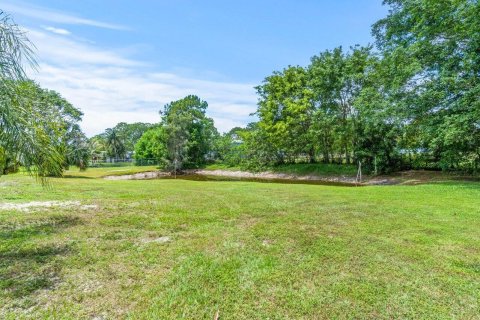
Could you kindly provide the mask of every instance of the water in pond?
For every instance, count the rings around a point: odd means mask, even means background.
[[[274,178],[276,179],[262,178],[250,178],[234,177],[222,176],[210,175],[190,174],[185,175],[177,175],[176,179],[194,181],[233,181],[252,182],[269,183],[292,184],[324,185],[333,186],[343,186],[350,187],[361,186],[361,184],[350,183],[346,182],[327,181],[317,180],[306,180],[286,179]],[[175,179],[174,176],[165,176],[163,177],[159,177],[159,179]]]

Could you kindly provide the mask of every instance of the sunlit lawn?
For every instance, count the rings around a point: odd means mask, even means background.
[[[22,210],[0,209],[0,318],[119,319],[212,319],[218,310],[221,319],[262,319],[399,318],[472,319],[480,316],[480,183],[443,183],[412,186],[345,187],[239,182],[203,182],[175,180],[111,181],[95,178],[108,174],[110,169],[93,169],[85,173],[69,172],[70,178],[52,179],[47,189],[24,175],[0,176],[0,203],[25,203],[35,201],[62,201],[51,207],[32,207]]]
[[[64,173],[64,176],[67,178],[81,177],[94,178],[99,178],[107,176],[124,175],[132,174],[136,173],[152,171],[161,170],[156,166],[125,166],[121,167],[112,167],[94,168],[90,168],[84,171],[80,171],[74,167]]]

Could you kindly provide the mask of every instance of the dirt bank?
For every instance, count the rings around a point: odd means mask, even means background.
[[[418,170],[407,170],[385,175],[374,176],[364,175],[361,182],[364,185],[391,185],[400,184],[411,185],[435,182],[433,183],[452,181],[457,181],[480,182],[480,177],[456,173],[436,171]],[[253,173],[242,171],[214,170],[194,170],[188,173],[194,174],[214,176],[220,176],[236,178],[242,178],[263,179],[267,180],[272,179],[287,180],[310,181],[320,181],[356,184],[356,176],[348,176],[342,175],[336,176],[302,175],[268,172]]]
[[[149,172],[144,172],[132,174],[124,175],[117,175],[105,176],[104,179],[109,180],[139,180],[154,179],[169,176],[170,174],[165,172],[157,171],[147,171]]]
[[[355,183],[355,177],[340,176],[324,177],[317,176],[313,175],[305,175],[299,176],[290,174],[269,172],[263,172],[255,173],[243,171],[216,170],[215,170],[194,170],[187,172],[190,174],[194,174],[210,176],[219,176],[236,178],[257,179],[263,179],[270,180],[274,179],[287,180],[311,180],[333,182],[351,183]]]
[[[269,172],[264,172],[254,173],[245,171],[211,170],[198,169],[196,170],[187,170],[182,173],[186,176],[223,177],[235,179],[270,180],[277,180],[281,181],[284,180],[312,182],[316,181],[320,182],[350,184],[357,184],[356,177],[343,175],[335,176],[303,175]],[[435,182],[456,181],[480,181],[479,177],[474,177],[455,174],[430,171],[414,170],[398,172],[391,175],[375,176],[363,176],[361,183],[363,185],[387,185],[404,184],[411,185]],[[126,175],[105,176],[104,179],[111,180],[140,180],[172,177],[170,173],[158,171],[152,171]]]
[[[214,170],[188,170],[184,171],[184,175],[216,176],[219,177],[226,177],[234,179],[247,179],[270,180],[286,180],[307,181],[313,181],[352,184],[357,184],[356,178],[351,176],[328,176],[306,175],[298,175],[282,173],[264,172],[255,173],[244,171]],[[169,173],[158,171],[152,171],[126,175],[105,176],[104,179],[111,180],[140,180],[161,178],[170,177]],[[362,180],[362,184],[373,185],[382,185],[395,184],[401,181],[392,177],[377,177],[373,178],[367,177]]]

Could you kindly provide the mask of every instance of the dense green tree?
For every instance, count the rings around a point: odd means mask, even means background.
[[[265,154],[268,150],[273,153],[268,157],[272,163],[304,161],[312,162],[321,156],[323,162],[330,162],[336,160],[340,163],[352,163],[354,156],[359,154],[356,150],[356,136],[362,132],[355,129],[360,110],[356,109],[355,102],[367,83],[368,75],[373,71],[375,59],[371,52],[371,48],[354,47],[350,52],[344,53],[340,47],[332,51],[326,51],[312,58],[312,62],[306,69],[299,67],[289,67],[281,72],[276,72],[271,76],[267,77],[261,86],[257,87],[260,98],[257,113],[259,120],[256,134],[261,134],[270,145],[263,147],[262,156],[266,160]]]
[[[92,155],[92,159],[96,161],[105,161],[107,156],[107,149],[106,140],[104,134],[100,134],[93,137],[89,138],[89,144],[91,149]]]
[[[276,162],[279,163],[293,159],[301,154],[308,154],[309,159],[312,163],[315,158],[314,144],[312,140],[311,133],[312,118],[314,113],[313,94],[307,85],[308,81],[308,75],[306,69],[299,67],[289,67],[281,72],[276,72],[265,79],[262,85],[257,87],[257,92],[260,97],[258,108],[256,113],[260,119],[258,124],[259,129],[263,131],[268,142],[274,147]]]
[[[165,128],[167,139],[167,158],[170,168],[177,171],[185,167],[197,167],[203,164],[208,160],[209,154],[213,149],[213,145],[218,133],[214,126],[212,119],[207,117],[205,113],[208,106],[207,102],[202,100],[196,96],[191,95],[181,99],[170,103],[166,105],[161,113],[162,117],[162,124]]]
[[[59,150],[63,157],[63,163],[64,169],[68,169],[70,165],[75,165],[82,170],[86,169],[89,163],[91,155],[90,146],[86,137],[80,128],[79,123],[82,119],[83,114],[80,110],[76,108],[58,93],[54,91],[43,89],[31,81],[32,89],[37,91],[33,98],[39,99],[36,104],[42,105],[44,110],[52,107],[58,114],[57,124],[62,127],[60,132],[61,136],[57,138],[60,139]],[[53,176],[56,174],[52,172]]]
[[[316,111],[315,117],[316,121],[315,133],[320,143],[324,160],[330,161],[334,154],[343,155],[339,162],[351,163],[355,140],[355,121],[358,114],[355,108],[354,101],[363,88],[371,56],[370,48],[355,47],[351,52],[344,53],[340,46],[332,51],[326,51],[312,58],[308,69],[310,78],[309,85],[313,92]]]
[[[249,170],[259,171],[278,162],[279,156],[278,157],[276,146],[270,143],[266,132],[260,127],[258,122],[248,124],[246,128],[240,133],[242,141],[242,144],[238,147],[242,154],[241,159],[240,166]]]
[[[166,140],[167,142],[166,132],[165,128],[161,126],[156,126],[146,131],[137,142],[135,146],[135,158],[139,164],[141,161],[146,159],[150,160],[155,159],[156,162],[162,166],[166,165],[165,164],[165,160],[167,157],[167,153]]]
[[[153,124],[137,122],[138,123],[130,123],[120,122],[112,128],[107,128],[103,133],[93,136],[90,140],[90,144],[92,148],[93,157],[98,160],[106,160],[106,157],[114,158],[116,159],[123,158],[130,152],[134,152],[136,144],[145,132],[154,126]]]
[[[445,169],[452,168],[460,169],[473,168],[478,170],[480,163],[480,32],[480,5],[479,1],[463,0],[388,0],[383,2],[390,5],[391,9],[387,17],[377,22],[373,29],[379,48],[386,59],[401,61],[395,66],[398,71],[388,80],[400,83],[403,96],[398,102],[405,116],[405,121],[414,128],[408,128],[407,133],[414,133],[408,139],[411,149],[423,150],[422,155],[428,154],[437,165]]]
[[[220,136],[216,139],[215,144],[214,150],[215,150],[217,159],[228,165],[233,166],[242,164],[244,152],[243,147],[243,137],[247,129],[236,127],[227,132]]]

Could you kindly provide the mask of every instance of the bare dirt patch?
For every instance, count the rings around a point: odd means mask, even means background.
[[[239,178],[254,179],[277,180],[288,180],[311,181],[340,182],[341,183],[355,183],[356,181],[355,177],[341,176],[335,176],[325,177],[313,175],[298,175],[282,173],[264,172],[255,173],[243,171],[214,170],[213,170],[195,170],[193,173],[200,175],[221,176],[226,177]]]
[[[430,171],[414,170],[399,172],[389,175],[385,175],[373,176],[365,175],[361,182],[357,182],[356,177],[343,175],[331,176],[309,175],[299,175],[283,173],[269,172],[260,172],[256,173],[244,171],[216,170],[208,170],[198,169],[196,170],[187,170],[177,177],[181,179],[202,181],[202,179],[195,179],[195,177],[207,179],[208,177],[229,178],[233,180],[243,180],[288,183],[327,184],[349,186],[374,185],[418,184],[434,182],[453,181],[479,181],[480,178],[475,178],[454,174]],[[158,171],[152,171],[126,175],[105,176],[104,179],[111,180],[138,180],[164,178],[172,178],[170,173]]]
[[[152,243],[157,243],[162,244],[170,242],[172,240],[171,237],[167,236],[163,236],[161,237],[150,239],[141,239],[141,242],[145,244]]]
[[[0,210],[13,210],[26,212],[45,209],[56,207],[63,208],[78,208],[82,210],[96,209],[98,206],[94,204],[90,204],[82,205],[82,203],[78,201],[31,201],[33,202],[21,203],[0,203]]]
[[[457,181],[480,181],[480,177],[465,175],[457,173],[451,173],[438,171],[416,170],[410,170],[393,173],[389,175],[380,175],[376,176],[370,175],[364,175],[360,185],[385,185],[408,184],[408,185],[429,183],[434,182]],[[256,173],[241,171],[215,170],[193,170],[188,173],[209,176],[221,176],[226,177],[265,180],[280,180],[303,181],[312,181],[338,183],[346,184],[357,185],[356,177],[343,175],[333,176],[305,175],[300,175],[269,172],[262,172]]]
[[[169,174],[164,172],[158,171],[147,171],[149,172],[144,172],[132,174],[124,175],[119,175],[105,176],[104,179],[109,180],[136,180],[155,179],[171,175]]]

